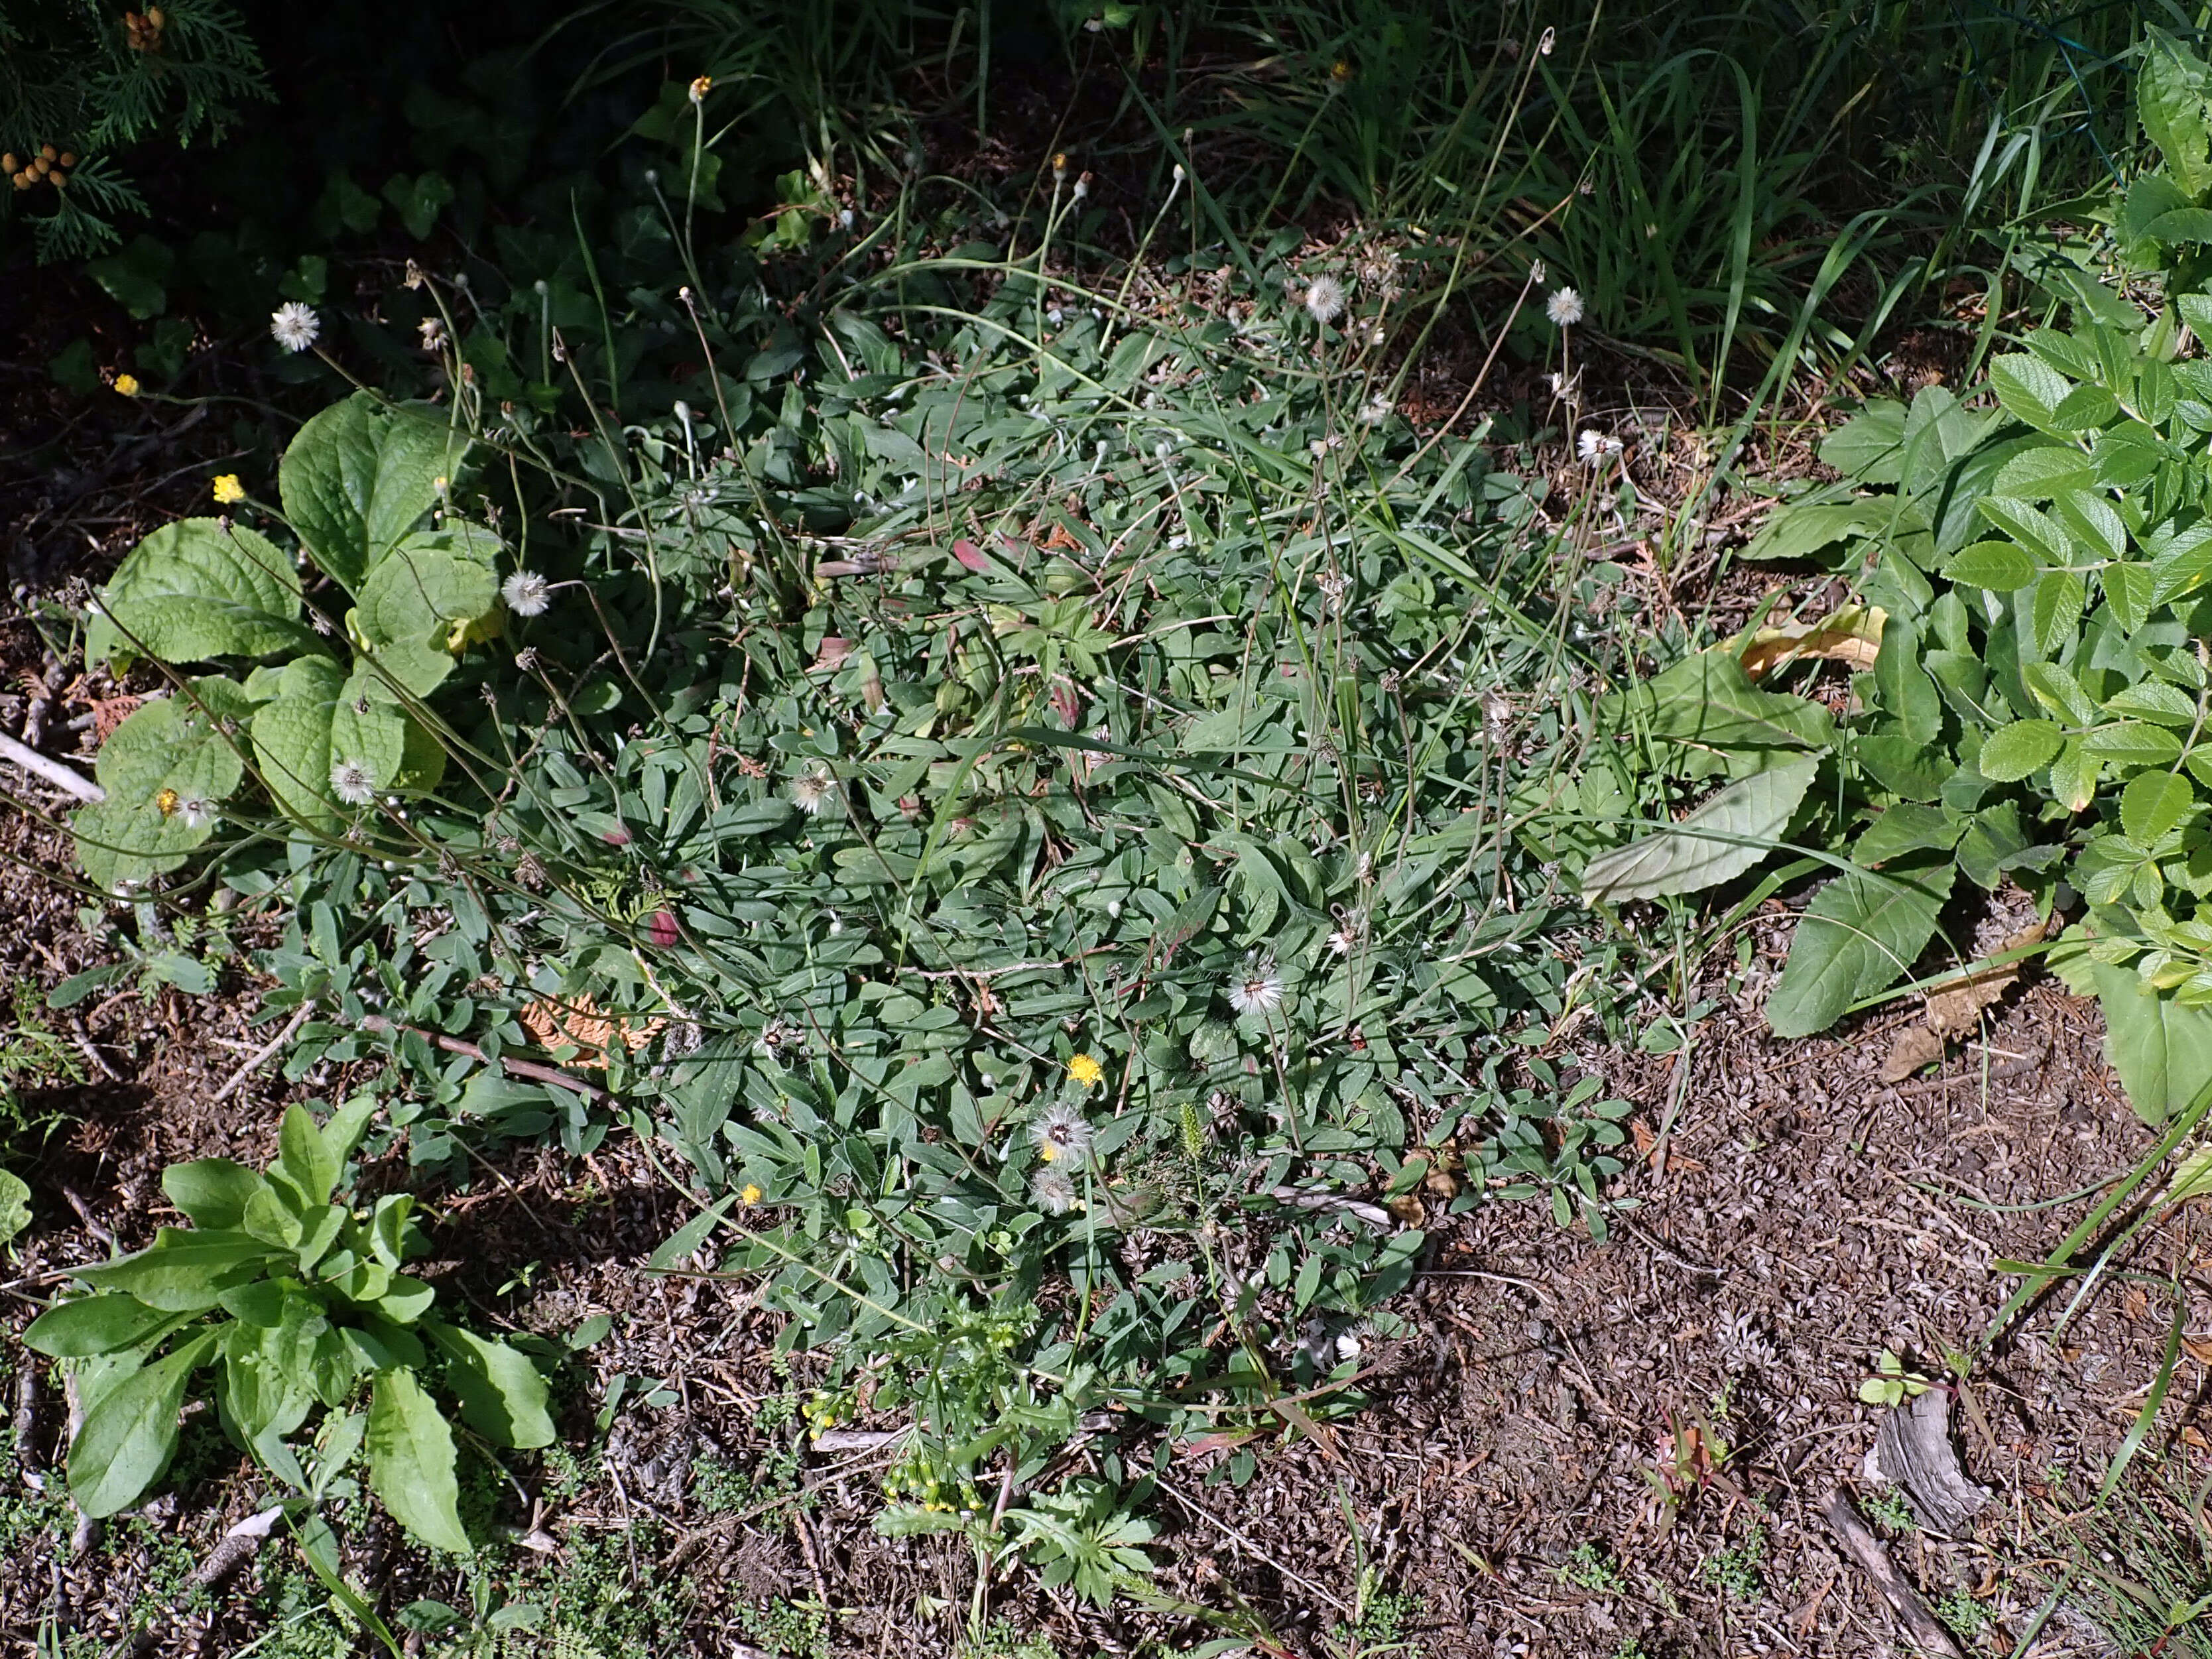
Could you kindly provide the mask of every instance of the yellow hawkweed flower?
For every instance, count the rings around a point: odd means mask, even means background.
[[[126,372],[118,375],[113,383],[114,390],[120,395],[135,398],[141,392],[141,385],[135,376]]]
[[[243,501],[246,494],[239,476],[235,474],[222,474],[214,478],[212,488],[213,499],[219,504],[230,505]]]
[[[1086,1053],[1079,1053],[1072,1057],[1066,1064],[1066,1071],[1078,1083],[1087,1088],[1097,1085],[1103,1080],[1104,1074],[1103,1068],[1098,1060]]]
[[[702,75],[694,79],[690,84],[689,92],[690,100],[696,105],[702,102],[704,98],[714,84],[712,76]]]
[[[1039,1145],[1039,1155],[1042,1162],[1049,1163],[1059,1156],[1059,1148],[1048,1140]]]
[[[740,1193],[741,1202],[745,1206],[751,1206],[758,1205],[764,1196],[763,1189],[757,1184],[748,1183]]]

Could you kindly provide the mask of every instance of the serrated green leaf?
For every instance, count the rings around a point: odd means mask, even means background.
[[[1723,788],[1678,823],[1592,859],[1583,872],[1583,895],[1591,903],[1613,903],[1702,890],[1744,873],[1770,853],[1809,787],[1819,763],[1808,759],[1761,772]]]
[[[2062,490],[2087,486],[2094,477],[2089,458],[2068,443],[2041,443],[2014,454],[1998,470],[1991,487],[1991,494],[2029,501],[2047,501]]]
[[[2165,160],[2166,170],[2185,196],[2200,200],[2212,186],[2212,127],[2208,127],[2206,65],[2195,52],[2161,29],[2150,28],[2136,84],[2136,110],[2146,131]]]
[[[358,592],[367,576],[438,501],[437,479],[454,477],[468,447],[465,435],[453,434],[445,420],[410,410],[389,408],[364,391],[326,409],[307,422],[289,446],[280,466],[280,488],[286,515],[320,568],[349,590]]]
[[[2120,820],[2124,832],[2130,839],[2148,848],[2179,823],[2195,799],[2194,791],[2185,779],[2170,773],[2146,772],[2131,780],[2121,792]]]
[[[2051,794],[2070,812],[2084,811],[2094,798],[2104,763],[2081,738],[2068,738],[2058,756],[2050,763]]]
[[[2029,607],[2036,647],[2046,657],[2057,657],[2073,641],[2086,605],[2086,587],[2082,576],[2071,570],[2048,570],[2036,581]]]
[[[2201,523],[2185,530],[2153,538],[2147,550],[2153,555],[2149,565],[2152,605],[2164,605],[2201,586],[2212,573],[2212,523]]]
[[[2058,664],[2048,661],[2023,664],[2020,672],[2023,684],[2042,706],[2055,717],[2076,726],[2091,726],[2098,720],[2100,710],[2069,670]]]
[[[2148,567],[2136,563],[2122,563],[2107,567],[2100,574],[2106,599],[2124,630],[2131,634],[2142,627],[2152,607],[2154,580]]]
[[[310,644],[314,635],[299,621],[301,594],[292,562],[258,533],[233,522],[196,517],[165,526],[140,542],[101,591],[87,639],[87,660],[105,660],[121,647],[173,664],[193,663],[220,656],[263,657]]]
[[[1766,1020],[1778,1036],[1803,1036],[1826,1029],[1855,1002],[1881,990],[1905,973],[1932,937],[1955,874],[1955,866],[1947,858],[1939,862],[1891,866],[1883,872],[1854,869],[1825,886],[1801,918],[1784,969],[1765,1006]]]
[[[2034,582],[2040,568],[2028,551],[2014,541],[1986,540],[1966,546],[1951,558],[1942,568],[1942,574],[1950,580],[1996,592],[2012,592]]]
[[[2048,720],[2018,720],[1991,732],[1984,743],[1977,765],[1983,776],[2000,783],[2026,778],[2051,763],[2063,748],[2065,737],[2058,726]]]
[[[2063,374],[2039,358],[2025,353],[1996,356],[1990,363],[1990,382],[2002,406],[2016,418],[2041,431],[2053,430],[2053,413],[2072,388]]]
[[[2105,727],[2087,735],[2083,741],[2087,752],[2104,763],[2118,766],[2166,766],[2179,759],[2183,750],[2182,740],[2166,727],[2138,721],[2128,721]]]
[[[2180,727],[2193,726],[2198,714],[2197,701],[2179,687],[2159,680],[2145,680],[2121,690],[2106,701],[2104,708],[2112,714],[2143,719],[2162,725]]]
[[[2128,538],[2126,527],[2115,507],[2104,497],[2085,489],[2071,489],[2060,491],[2052,500],[2052,512],[2080,545],[2087,549],[2093,556],[2111,561],[2124,557]]]
[[[403,1367],[381,1371],[375,1379],[366,1432],[371,1489],[417,1542],[458,1555],[469,1553],[472,1547],[459,1517],[454,1444],[449,1425],[410,1370]]]

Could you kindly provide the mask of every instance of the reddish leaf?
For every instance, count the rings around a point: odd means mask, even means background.
[[[987,573],[990,568],[986,556],[973,541],[963,538],[955,542],[952,551],[956,559],[963,567],[973,572]]]

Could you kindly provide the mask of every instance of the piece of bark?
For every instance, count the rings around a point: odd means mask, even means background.
[[[1832,1489],[1820,1501],[1819,1512],[1848,1555],[1872,1581],[1890,1605],[1910,1638],[1929,1659],[1966,1659],[1948,1629],[1934,1615],[1912,1584],[1898,1571],[1881,1542],[1866,1524],[1841,1489]]]
[[[1885,1413],[1866,1463],[1868,1474],[1902,1487],[1921,1525],[1941,1536],[1955,1537],[1970,1530],[1974,1516],[1990,1501],[1987,1492],[1966,1479],[1950,1437],[1948,1419],[1949,1395],[1944,1389],[1929,1388],[1909,1403]]]

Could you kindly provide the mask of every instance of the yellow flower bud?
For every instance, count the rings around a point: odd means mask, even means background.
[[[117,375],[113,382],[113,388],[119,394],[127,397],[137,397],[141,390],[141,385],[135,376],[126,372]]]

